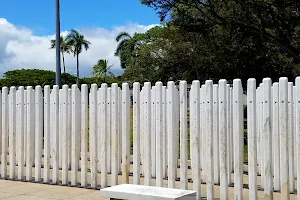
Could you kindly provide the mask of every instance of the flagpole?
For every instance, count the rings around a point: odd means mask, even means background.
[[[60,49],[60,3],[59,1],[61,0],[56,0],[56,85],[61,86],[61,66]]]

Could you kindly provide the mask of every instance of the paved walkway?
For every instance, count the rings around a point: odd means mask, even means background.
[[[79,188],[67,187],[58,186],[35,183],[22,182],[5,180],[0,180],[0,199],[3,200],[106,200],[106,198],[100,197],[100,193],[99,190],[83,189]]]
[[[93,190],[89,189],[79,188],[64,186],[50,185],[38,183],[21,182],[17,181],[1,180],[0,178],[0,200],[108,200],[105,198],[100,196],[100,190]],[[229,199],[234,199],[234,189],[229,187]],[[244,199],[248,200],[249,198],[247,189],[243,190]],[[274,193],[274,200],[280,200],[280,193]],[[258,194],[259,200],[262,200],[264,195],[262,191],[259,191]],[[218,197],[219,191],[219,187],[215,185],[215,192]],[[297,199],[296,195],[291,195],[290,200],[295,200]],[[205,194],[206,188],[204,184],[202,188],[203,193]]]

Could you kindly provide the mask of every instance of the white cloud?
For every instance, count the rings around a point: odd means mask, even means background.
[[[27,28],[20,28],[7,21],[5,18],[0,18],[0,74],[12,69],[31,68],[55,70],[55,50],[49,49],[50,45],[50,40],[55,38],[55,35],[35,36],[31,30]],[[113,70],[120,73],[120,65],[118,57],[114,57],[114,52],[117,45],[115,38],[120,31],[125,31],[132,35],[136,32],[144,32],[156,25],[149,25],[147,26],[135,24],[126,24],[128,25],[114,27],[110,30],[99,27],[77,29],[92,43],[88,51],[83,51],[80,55],[80,76],[90,76],[94,64],[100,59],[108,59],[110,63],[114,65]],[[72,74],[76,71],[76,61],[73,55],[66,55],[66,67],[68,72]],[[62,34],[66,35],[68,31],[63,31]]]

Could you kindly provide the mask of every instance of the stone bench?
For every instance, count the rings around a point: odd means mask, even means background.
[[[125,184],[121,184],[123,185],[119,185],[110,187],[103,189],[100,190],[100,195],[104,197],[106,197],[110,199],[116,199],[137,200],[191,200],[195,200],[196,198],[196,192],[187,190],[175,189],[159,187],[147,186],[141,185]]]

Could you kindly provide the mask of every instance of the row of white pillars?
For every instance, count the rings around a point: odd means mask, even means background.
[[[221,80],[214,86],[212,81],[207,81],[201,86],[199,81],[193,81],[189,94],[186,81],[180,81],[178,90],[173,82],[168,82],[166,88],[160,81],[153,86],[149,83],[145,83],[141,90],[139,82],[133,84],[133,101],[131,105],[129,85],[125,82],[120,89],[115,83],[109,89],[105,83],[99,88],[93,83],[89,94],[87,85],[82,85],[81,92],[75,84],[70,90],[67,85],[60,89],[55,85],[51,92],[49,86],[44,87],[44,95],[40,86],[32,87],[6,88],[2,88],[1,109],[2,116],[1,125],[2,129],[1,142],[1,177],[7,178],[7,162],[12,163],[9,167],[9,178],[14,178],[16,164],[18,164],[18,179],[22,179],[24,175],[28,181],[34,176],[36,181],[41,181],[42,176],[45,183],[52,179],[53,183],[58,183],[60,158],[62,170],[62,183],[76,185],[78,169],[81,169],[81,186],[87,186],[87,170],[91,169],[91,186],[96,187],[99,183],[103,187],[107,187],[107,172],[111,172],[111,185],[118,184],[118,174],[122,172],[122,182],[129,183],[130,155],[130,106],[133,105],[133,179],[136,184],[140,183],[141,174],[144,174],[144,185],[152,185],[152,177],[155,176],[157,186],[163,186],[163,178],[168,177],[168,187],[174,188],[179,165],[180,188],[187,189],[188,182],[188,151],[188,130],[190,130],[190,150],[193,186],[199,200],[201,195],[201,180],[207,184],[207,199],[214,199],[214,183],[220,183],[221,199],[228,199],[228,185],[231,181],[231,173],[234,172],[235,199],[242,199],[243,193],[244,142],[243,91],[241,80],[235,79],[231,89],[226,80]],[[272,198],[274,189],[280,190],[283,199],[289,199],[289,193],[295,190],[294,180],[299,174],[298,154],[299,138],[299,79],[296,79],[296,85],[289,83],[286,78],[281,78],[278,83],[273,83],[266,77],[257,89],[255,79],[249,79],[247,86],[249,194],[250,199],[257,199],[257,173],[261,174],[261,185],[264,190],[265,199]],[[101,171],[101,182],[98,183],[97,175]],[[41,174],[41,165],[44,164],[44,175]],[[53,168],[52,178],[49,168]],[[67,177],[70,169],[72,177]],[[45,156],[42,164],[42,152]],[[102,160],[111,165],[108,167]],[[31,171],[34,163],[35,170]],[[190,101],[188,106],[188,95]],[[88,167],[88,156],[90,160]]]
[[[51,92],[49,86],[45,86],[43,92],[41,86],[37,86],[33,89],[30,85],[25,89],[21,86],[17,89],[14,87],[9,88],[3,87],[1,94],[1,105],[0,107],[2,116],[0,121],[2,130],[1,139],[1,168],[0,173],[2,178],[6,178],[15,179],[16,167],[18,168],[18,179],[23,180],[24,176],[29,182],[34,175],[35,181],[42,181],[48,184],[51,179],[53,183],[59,183],[59,169],[61,164],[62,176],[62,184],[78,185],[77,174],[80,167],[81,171],[81,186],[87,186],[87,178],[88,168],[91,169],[91,187],[97,187],[97,176],[98,172],[102,171],[101,180],[101,187],[107,187],[107,171],[111,170],[111,166],[106,163],[114,162],[112,166],[112,184],[118,184],[117,177],[121,170],[121,158],[123,162],[122,167],[123,181],[129,183],[130,143],[130,108],[131,103],[128,83],[124,83],[121,90],[116,83],[112,87],[108,89],[105,83],[98,89],[97,85],[92,85],[90,95],[88,91],[87,85],[82,85],[81,91],[74,84],[71,89],[65,85],[60,89],[55,85]],[[114,147],[112,151],[108,151],[106,147]],[[88,157],[90,157],[90,166],[87,166],[88,162]],[[71,177],[67,176],[71,169]],[[110,152],[114,153],[111,160]],[[44,167],[44,173],[42,173],[42,164]],[[119,142],[119,138],[122,138],[122,143]],[[119,119],[124,119],[122,124]],[[9,174],[7,174],[8,168],[9,161]],[[49,173],[52,167],[52,174]],[[108,114],[108,110],[113,112]],[[87,139],[90,138],[89,145]],[[110,116],[110,120],[106,119]],[[107,162],[100,162],[103,160]]]

